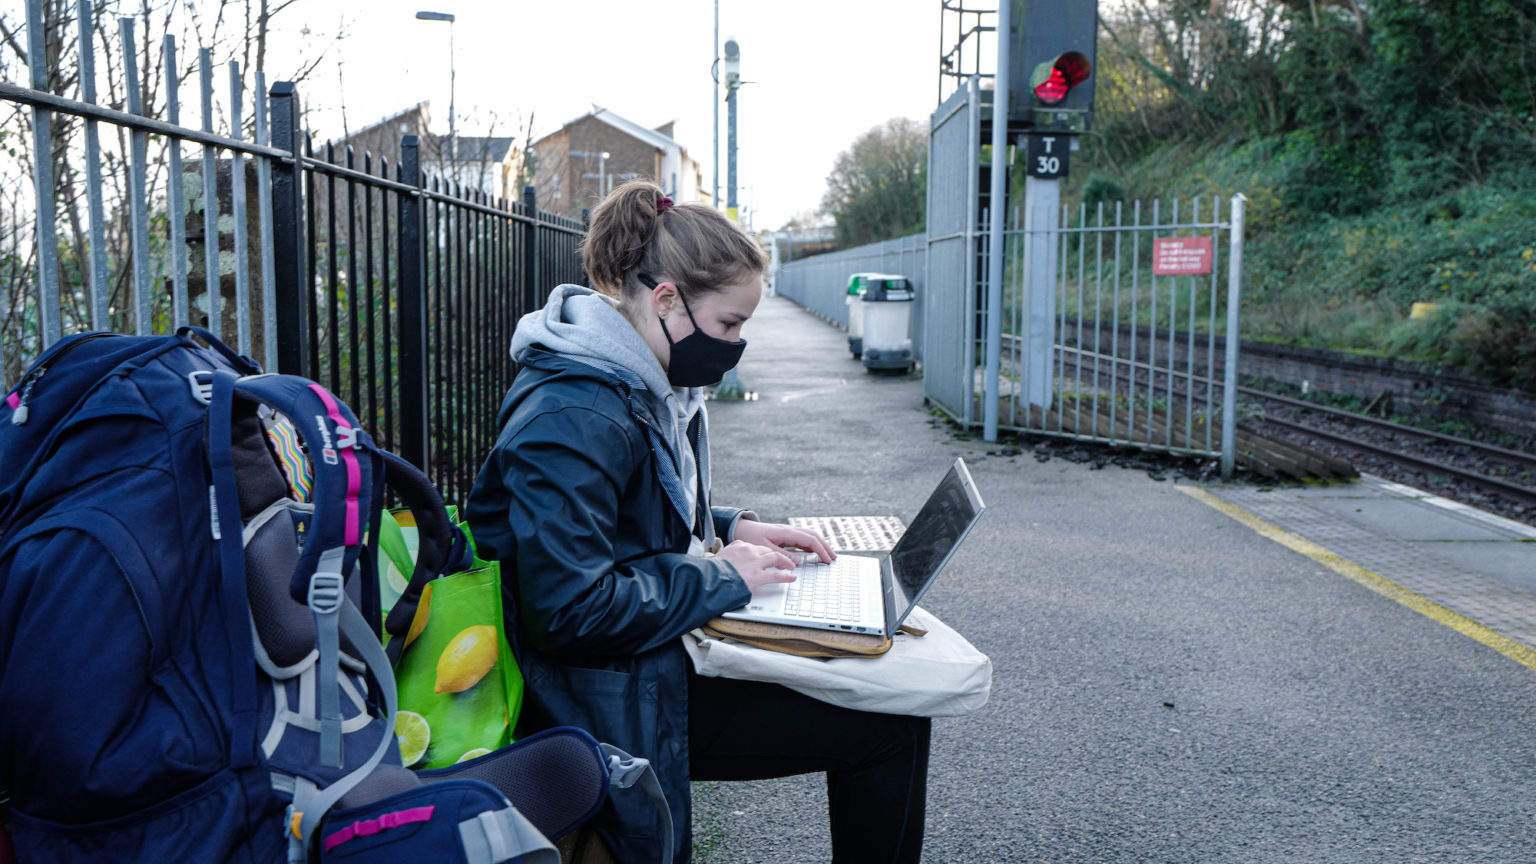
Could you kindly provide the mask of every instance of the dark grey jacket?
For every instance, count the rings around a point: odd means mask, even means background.
[[[502,561],[507,627],[527,686],[518,735],[555,725],[576,725],[636,756],[652,759],[670,803],[677,841],[674,860],[685,863],[691,854],[687,711],[689,661],[678,639],[683,633],[747,601],[750,592],[735,567],[718,558],[687,555],[691,531],[675,507],[677,475],[667,460],[670,416],[657,411],[658,400],[638,378],[535,347],[518,352],[523,366],[500,410],[501,434],[470,495],[465,512],[482,556]],[[615,793],[596,821],[619,861],[643,862],[661,859],[660,827],[650,801],[637,788]],[[697,504],[715,534],[727,541],[743,511],[709,508],[706,488]],[[686,432],[686,445],[697,449],[703,430],[702,410]]]

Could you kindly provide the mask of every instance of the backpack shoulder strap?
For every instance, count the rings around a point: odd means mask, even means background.
[[[290,864],[304,864],[314,844],[322,820],[344,795],[369,776],[383,761],[395,739],[393,733],[397,711],[397,692],[394,678],[389,670],[388,659],[371,628],[347,596],[342,591],[337,614],[339,628],[359,649],[365,664],[376,673],[374,677],[379,686],[386,711],[385,732],[375,750],[365,762],[321,790],[302,778],[298,779],[292,803],[289,805],[285,829],[288,835]]]
[[[244,550],[232,447],[234,400],[238,397],[264,404],[286,415],[309,447],[313,469],[313,509],[307,538],[289,585],[291,597],[307,605],[315,619],[319,653],[317,683],[320,723],[320,764],[331,769],[343,768],[340,687],[335,674],[340,665],[340,643],[343,633],[356,648],[379,690],[386,709],[384,732],[369,759],[322,789],[303,781],[296,788],[287,826],[290,860],[306,861],[314,833],[328,809],[383,761],[392,743],[397,694],[388,660],[373,630],[345,592],[345,580],[357,566],[367,526],[364,515],[374,503],[375,480],[383,466],[380,452],[348,408],[321,386],[301,377],[273,374],[238,377],[227,371],[212,373],[209,421],[209,458],[213,473],[216,520],[227,589],[244,592]],[[254,734],[244,737],[254,745]]]
[[[214,390],[216,401],[222,394],[224,406],[214,405],[214,416],[230,414],[234,395],[264,404],[286,415],[309,450],[314,473],[312,494],[316,510],[305,547],[289,586],[290,595],[298,602],[309,602],[317,571],[344,577],[355,568],[371,514],[367,513],[382,465],[382,455],[348,408],[320,385],[299,376],[273,374],[238,377],[229,374],[215,375]],[[210,447],[228,447],[228,441],[221,438],[210,440]],[[333,580],[325,578],[319,590],[325,591]]]

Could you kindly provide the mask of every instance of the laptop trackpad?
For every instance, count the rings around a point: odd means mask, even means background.
[[[776,582],[761,585],[753,591],[745,610],[757,612],[768,612],[777,613],[783,609],[790,586],[795,583],[787,582]]]

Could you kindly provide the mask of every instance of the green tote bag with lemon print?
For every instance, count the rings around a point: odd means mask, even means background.
[[[472,569],[434,579],[426,584],[395,664],[399,701],[397,732],[403,765],[414,768],[440,768],[481,756],[509,744],[523,697],[523,680],[504,634],[499,564],[482,560],[476,555]],[[409,510],[388,513],[380,520],[381,592],[385,615],[403,593],[414,566],[416,527]],[[449,518],[469,536],[468,529],[459,524],[456,507],[448,507]]]

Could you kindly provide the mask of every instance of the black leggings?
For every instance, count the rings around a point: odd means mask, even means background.
[[[923,843],[926,787],[931,723],[928,718],[867,713],[833,706],[775,684],[689,676],[689,752],[692,780],[752,780],[826,771],[834,864],[909,864],[920,860]]]

